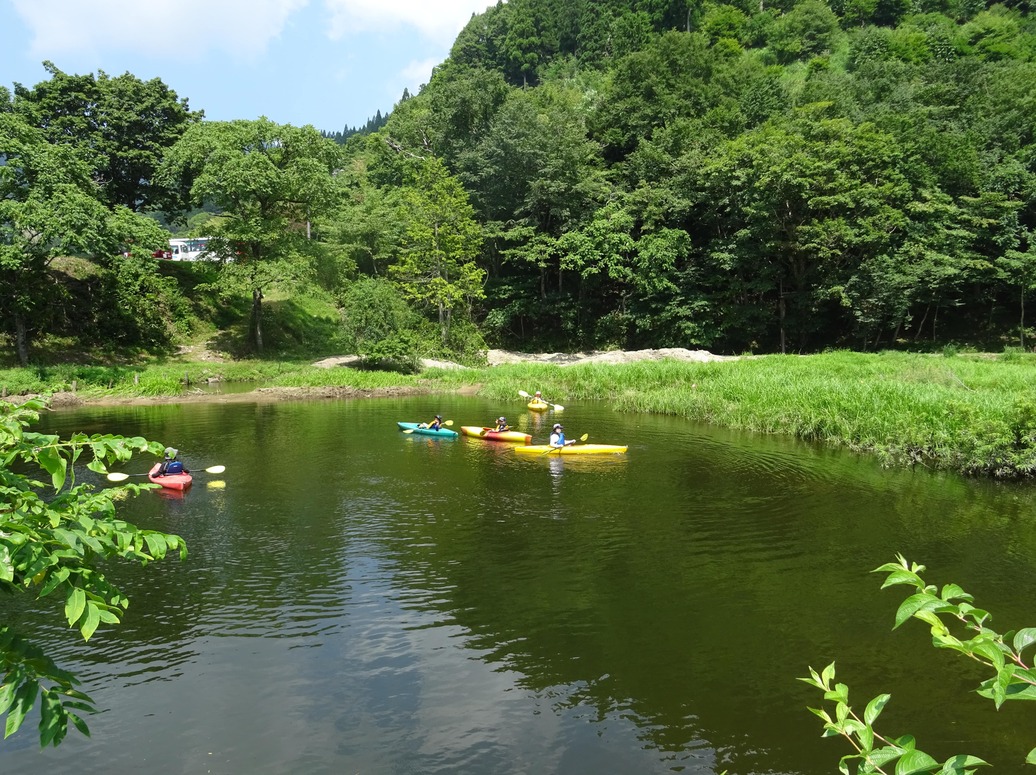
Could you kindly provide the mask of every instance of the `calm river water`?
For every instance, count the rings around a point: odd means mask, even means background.
[[[102,712],[90,717],[91,739],[72,732],[60,748],[39,752],[33,720],[0,746],[0,773],[561,773],[832,773],[849,749],[841,740],[821,739],[821,723],[806,710],[822,699],[796,678],[833,660],[860,710],[875,693],[893,693],[881,727],[892,735],[911,733],[935,756],[973,752],[1013,772],[1036,741],[1034,708],[1007,704],[999,712],[972,692],[982,674],[951,653],[937,652],[920,622],[891,630],[902,587],[881,591],[882,576],[868,572],[900,553],[929,567],[929,582],[962,584],[1002,631],[1036,624],[1030,589],[1036,554],[1036,501],[1031,487],[970,481],[925,471],[884,471],[872,460],[783,440],[732,434],[670,418],[614,414],[606,404],[568,406],[563,416],[569,436],[631,445],[627,456],[596,459],[524,459],[505,445],[404,435],[394,423],[442,414],[461,424],[486,424],[502,412],[543,440],[551,419],[480,399],[447,397],[261,404],[242,403],[81,409],[48,415],[44,429],[141,435],[177,446],[192,469],[224,464],[225,475],[200,475],[182,500],[146,492],[123,507],[130,522],[184,535],[191,555],[115,574],[133,601],[123,626],[101,630],[87,646],[60,625],[60,611],[7,610],[80,675]]]

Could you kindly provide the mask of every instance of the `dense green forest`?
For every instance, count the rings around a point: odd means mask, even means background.
[[[208,329],[236,330],[240,352],[274,351],[286,344],[285,319],[299,331],[294,343],[315,351],[348,348],[374,359],[440,354],[474,361],[486,344],[523,349],[689,347],[724,352],[812,352],[830,348],[1031,347],[1026,301],[1036,285],[1036,30],[1027,3],[989,4],[965,0],[861,0],[707,3],[677,0],[510,0],[473,17],[426,86],[399,102],[382,126],[342,137],[259,120],[210,123],[158,80],[66,74],[50,64],[51,80],[0,92],[0,320],[11,352],[28,362],[35,344],[57,341],[161,350]],[[160,222],[212,238],[217,261],[187,267],[149,258],[168,236]],[[319,307],[320,325],[298,322]]]

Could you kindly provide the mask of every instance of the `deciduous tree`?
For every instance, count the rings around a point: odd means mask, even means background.
[[[19,406],[0,400],[0,595],[56,596],[64,601],[63,619],[88,641],[101,624],[118,624],[130,600],[104,575],[119,559],[147,564],[175,551],[185,558],[186,546],[179,536],[138,528],[116,517],[115,501],[140,490],[140,485],[98,488],[76,480],[76,468],[84,463],[92,471],[103,474],[111,463],[128,461],[136,451],[160,455],[163,445],[143,439],[78,433],[67,439],[28,430],[46,404],[36,398]],[[81,681],[7,623],[0,625],[0,715],[6,714],[5,738],[15,733],[39,700],[39,738],[42,746],[60,744],[71,724],[85,734],[89,731],[80,713],[94,711],[92,700],[77,687]]]
[[[244,288],[253,297],[249,338],[255,352],[263,351],[262,306],[265,291],[274,283],[295,281],[310,272],[313,248],[310,228],[314,219],[332,211],[337,205],[339,190],[334,178],[342,163],[339,147],[311,126],[280,125],[263,118],[253,121],[209,122],[192,126],[168,154],[161,177],[170,184],[188,185],[193,204],[214,204],[222,216],[211,231],[216,252],[223,258],[222,277],[228,287]]]
[[[49,61],[43,64],[52,77],[31,88],[15,85],[14,108],[31,125],[41,130],[49,142],[62,145],[74,145],[86,163],[90,165],[102,199],[109,207],[122,206],[135,211],[155,210],[173,205],[176,192],[155,185],[155,175],[164,154],[190,125],[201,120],[203,112],[189,110],[187,98],[180,98],[158,78],[142,81],[129,73],[113,77],[101,71],[95,76],[66,74]]]
[[[435,310],[442,344],[446,345],[449,339],[451,320],[456,311],[466,309],[473,300],[482,298],[485,272],[474,263],[482,243],[482,234],[464,190],[457,179],[449,174],[438,158],[411,159],[407,164],[409,171],[409,184],[402,193],[402,208],[407,226],[403,238],[398,261],[390,270],[391,276],[399,283],[405,294],[417,304]]]
[[[55,257],[69,255],[112,256],[132,244],[147,256],[165,240],[158,224],[118,205],[113,211],[103,206],[88,163],[80,156],[78,146],[49,143],[38,129],[30,126],[15,112],[0,112],[0,157],[6,162],[0,166],[0,315],[22,365],[28,363],[33,337],[46,329],[52,290],[48,267]]]

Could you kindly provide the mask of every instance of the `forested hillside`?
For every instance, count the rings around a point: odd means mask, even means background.
[[[891,0],[716,3],[514,0],[471,20],[426,89],[394,111],[384,135],[405,150],[439,155],[465,185],[486,239],[479,264],[487,270],[484,330],[494,341],[545,346],[700,346],[723,351],[809,351],[831,346],[860,348],[954,341],[999,348],[1022,340],[1026,296],[1036,284],[1033,127],[1036,120],[1036,38],[1027,6]]]
[[[263,350],[263,300],[268,294],[322,299],[340,315],[341,326],[310,349],[347,346],[374,359],[443,354],[472,359],[486,344],[526,349],[695,346],[719,352],[810,352],[829,348],[1031,347],[1025,304],[1036,285],[1036,144],[1036,32],[1027,4],[890,0],[706,3],[675,0],[510,0],[473,17],[420,94],[403,96],[382,128],[353,135],[339,146],[325,133],[259,121],[207,122],[158,82],[66,75],[53,67],[53,81],[0,94],[3,208],[0,212],[1,313],[11,349],[28,358],[28,341],[56,332],[77,336],[76,318],[96,341],[115,325],[122,343],[155,346],[158,316],[164,344],[199,328],[196,288],[216,290],[241,317],[241,349]],[[165,271],[147,257],[165,239],[146,212],[174,220],[202,207],[216,215],[190,229],[215,238],[221,254],[212,277]],[[90,312],[46,301],[55,260],[70,255],[95,263],[100,276]],[[139,126],[125,107],[133,102],[154,107]],[[95,125],[81,118],[100,105],[115,119]],[[150,324],[133,330],[143,298]],[[43,171],[60,170],[60,186]]]

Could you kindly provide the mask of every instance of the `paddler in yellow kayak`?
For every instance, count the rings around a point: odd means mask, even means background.
[[[510,430],[510,427],[507,422],[506,417],[502,416],[496,420],[496,426],[493,430],[497,432],[505,432]]]
[[[576,444],[576,440],[566,441],[563,430],[563,426],[559,423],[555,423],[550,437],[549,444],[551,447],[558,448]]]

